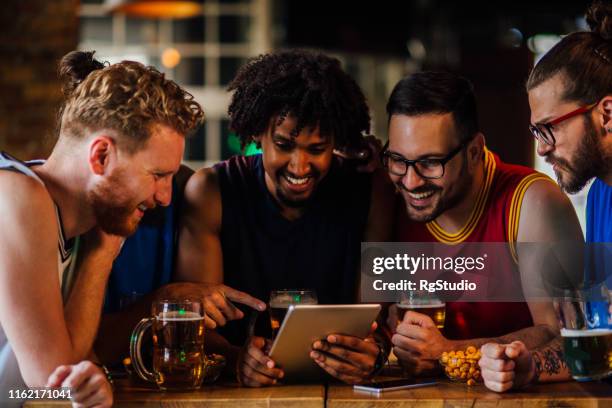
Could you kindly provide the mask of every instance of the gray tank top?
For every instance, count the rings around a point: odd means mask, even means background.
[[[8,399],[9,395],[8,391],[18,389],[22,390],[27,389],[20,372],[17,361],[0,322],[0,406],[17,406],[24,401]],[[78,248],[78,237],[70,240],[66,240],[62,225],[61,215],[56,204],[55,209],[58,226],[58,270],[62,296],[65,302],[67,299],[74,280],[74,268],[76,255]],[[29,167],[45,163],[41,160],[22,162],[3,152],[0,152],[0,170],[4,170],[17,172],[33,178],[39,182],[44,186],[44,181]]]

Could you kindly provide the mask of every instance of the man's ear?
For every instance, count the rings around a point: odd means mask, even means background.
[[[92,172],[97,175],[104,175],[108,170],[110,161],[114,159],[116,155],[116,148],[115,141],[109,136],[101,135],[94,138],[90,144],[89,153],[89,165]]]
[[[608,95],[600,100],[596,109],[597,111],[602,113],[601,118],[599,123],[604,129],[606,133],[612,134],[612,95]]]
[[[484,154],[485,142],[485,137],[483,133],[479,132],[474,137],[468,144],[466,148],[467,152],[468,162],[472,169],[480,164]]]

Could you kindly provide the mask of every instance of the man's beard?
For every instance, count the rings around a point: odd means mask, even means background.
[[[570,194],[576,193],[583,189],[589,180],[599,175],[605,174],[609,165],[604,155],[603,150],[600,144],[596,126],[594,124],[591,117],[585,115],[584,120],[584,136],[582,137],[572,158],[571,163],[564,159],[555,157],[551,155],[547,157],[546,161],[551,164],[556,164],[565,170],[563,173],[555,171],[558,183],[564,191]]]
[[[88,200],[93,210],[97,225],[106,233],[125,237],[133,234],[136,230],[139,222],[134,220],[134,212],[138,206],[120,200],[117,191],[122,179],[119,174],[114,174],[109,177],[109,180],[97,185],[93,190],[88,193]]]
[[[291,208],[295,208],[297,209],[306,207],[310,201],[312,195],[304,199],[293,199],[286,196],[283,192],[281,188],[277,187],[276,191],[276,195],[281,205]]]
[[[317,182],[319,181],[321,174],[316,168],[312,168],[308,176],[314,180],[314,187],[310,195],[303,199],[296,199],[289,197],[282,191],[281,184],[281,180],[287,172],[285,168],[276,171],[276,178],[277,182],[276,186],[276,196],[281,205],[291,208],[295,208],[298,209],[306,207],[310,202],[315,194],[318,186]]]

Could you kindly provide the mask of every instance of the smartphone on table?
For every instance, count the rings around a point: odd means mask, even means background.
[[[395,379],[391,380],[377,381],[365,384],[355,385],[353,390],[378,394],[384,392],[393,391],[428,386],[437,384],[437,381],[430,379]]]

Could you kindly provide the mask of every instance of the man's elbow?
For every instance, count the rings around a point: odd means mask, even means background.
[[[52,374],[52,371],[46,370],[40,370],[33,369],[29,370],[22,370],[21,374],[24,381],[28,388],[41,388],[46,386],[50,375]]]
[[[80,360],[70,359],[72,358],[55,358],[44,361],[43,359],[33,359],[32,361],[24,362],[20,362],[19,367],[22,378],[25,384],[30,388],[38,388],[47,386],[49,378],[59,366],[68,366],[74,364]]]

